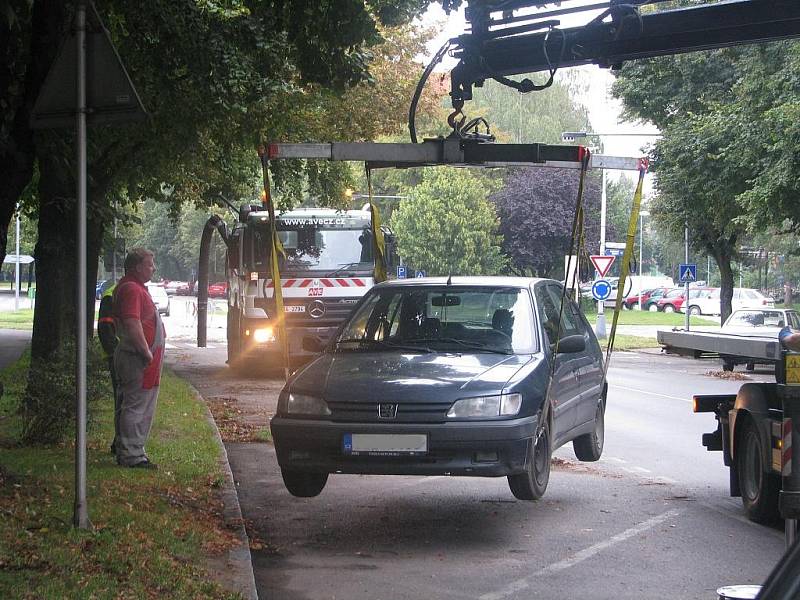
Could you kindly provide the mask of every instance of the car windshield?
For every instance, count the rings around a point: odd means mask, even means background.
[[[530,296],[527,290],[513,287],[465,286],[399,286],[373,290],[342,329],[336,341],[336,349],[342,351],[415,349],[427,352],[487,352],[528,354],[537,351],[537,341],[534,330]]]
[[[759,327],[763,326],[782,327],[786,324],[783,313],[779,311],[746,310],[748,311],[736,311],[730,318],[726,324],[726,327]]]

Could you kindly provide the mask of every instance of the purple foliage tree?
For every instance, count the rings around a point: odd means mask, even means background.
[[[509,256],[512,270],[520,274],[564,278],[564,256],[569,253],[572,226],[575,210],[579,178],[578,170],[530,167],[517,169],[509,172],[503,188],[489,198],[495,204],[500,221],[499,231],[504,236],[503,250]],[[590,173],[586,179],[583,201],[585,216],[585,249],[589,254],[597,253],[599,248],[601,186],[600,173]],[[615,239],[615,233],[608,222],[606,239]]]

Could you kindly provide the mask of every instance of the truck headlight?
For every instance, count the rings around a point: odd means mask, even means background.
[[[303,394],[293,393],[289,393],[287,404],[287,412],[290,414],[296,414],[326,416],[332,415],[326,403],[322,398]]]
[[[253,338],[256,343],[263,343],[275,341],[275,338],[272,327],[262,327],[254,330],[253,334]]]
[[[447,418],[470,418],[483,417],[488,418],[502,416],[512,416],[517,414],[521,408],[522,400],[522,395],[519,393],[513,393],[462,399],[456,401],[447,413]]]

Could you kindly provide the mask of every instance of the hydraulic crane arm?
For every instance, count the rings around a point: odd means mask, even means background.
[[[481,86],[486,79],[548,70],[552,73],[559,68],[590,64],[613,68],[629,60],[789,38],[800,37],[800,0],[739,0],[642,14],[637,5],[654,3],[659,0],[612,0],[590,6],[519,15],[512,11],[523,8],[543,5],[542,1],[501,1],[473,0],[469,2],[466,15],[472,31],[450,41],[456,47],[452,54],[460,61],[451,74],[451,95],[454,108],[459,109],[472,97],[472,85]],[[605,12],[584,26],[560,29],[558,20],[552,18],[566,13],[586,11],[605,7]],[[516,88],[522,91],[533,91],[529,81]]]

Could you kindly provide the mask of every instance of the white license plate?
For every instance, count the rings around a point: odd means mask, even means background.
[[[304,313],[305,311],[305,306],[303,305],[285,305],[284,308],[285,312],[290,313]]]
[[[427,435],[422,434],[347,434],[343,435],[343,450],[346,455],[408,455],[423,454],[427,452]]]

